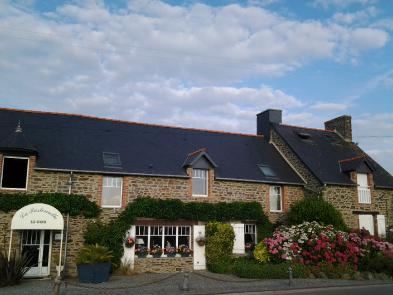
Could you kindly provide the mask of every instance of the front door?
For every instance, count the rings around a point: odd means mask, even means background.
[[[374,235],[374,219],[373,215],[365,214],[360,214],[359,217],[359,227],[360,229],[364,228],[369,231],[371,235]]]
[[[51,231],[47,230],[26,230],[22,232],[22,253],[27,253],[32,256],[32,260],[30,264],[31,268],[25,275],[25,277],[41,277],[49,275],[50,267],[50,258],[51,252],[52,236]]]

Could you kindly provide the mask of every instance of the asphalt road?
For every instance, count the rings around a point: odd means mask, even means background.
[[[261,292],[234,293],[226,293],[225,295],[273,295],[289,294],[293,295],[304,294],[329,295],[371,295],[369,294],[378,295],[393,295],[393,284],[389,284],[385,285],[379,285],[357,286],[350,286],[319,288],[314,288],[298,290],[269,291]]]

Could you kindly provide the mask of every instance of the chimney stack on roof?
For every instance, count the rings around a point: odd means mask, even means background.
[[[257,134],[259,135],[263,135],[268,139],[270,134],[271,124],[281,124],[282,122],[282,110],[272,109],[268,109],[258,114],[257,115]]]
[[[351,116],[345,115],[338,117],[328,121],[324,123],[326,131],[327,130],[334,130],[338,133],[348,142],[352,142],[352,133]]]

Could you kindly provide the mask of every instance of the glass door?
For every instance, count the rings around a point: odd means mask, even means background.
[[[48,276],[50,269],[50,262],[51,248],[52,238],[51,231],[45,230],[27,230],[22,232],[22,253],[28,253],[33,258],[29,266],[31,267],[29,271],[25,274],[25,277],[35,277]]]

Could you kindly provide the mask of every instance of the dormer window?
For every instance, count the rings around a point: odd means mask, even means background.
[[[202,197],[207,197],[208,193],[208,170],[206,169],[193,169],[192,184],[192,194],[193,196]]]
[[[1,188],[4,189],[27,190],[27,187],[28,172],[29,160],[27,157],[22,157],[4,156],[3,158],[1,180]]]
[[[367,204],[371,204],[371,195],[370,188],[368,184],[368,175],[365,173],[357,173],[358,196],[358,202],[361,203]]]

